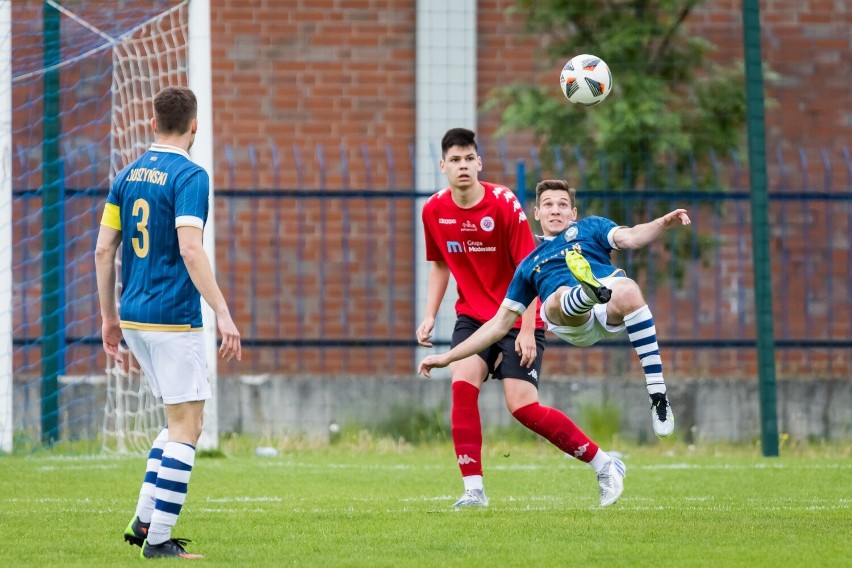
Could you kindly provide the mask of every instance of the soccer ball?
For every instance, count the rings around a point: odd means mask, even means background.
[[[611,71],[606,63],[599,57],[588,54],[582,54],[574,57],[567,62],[561,71],[560,84],[562,92],[570,102],[585,105],[595,105],[604,100],[611,92],[613,83]]]

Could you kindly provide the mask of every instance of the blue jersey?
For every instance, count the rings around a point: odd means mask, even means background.
[[[121,327],[131,329],[170,331],[184,331],[202,328],[200,294],[192,282],[179,250],[177,227],[194,226],[203,230],[208,215],[209,177],[203,168],[192,162],[184,150],[171,146],[153,144],[147,152],[117,175],[109,193],[102,223],[122,231],[122,291],[120,301]]]
[[[606,218],[592,216],[571,224],[566,230],[553,238],[544,240],[523,260],[516,270],[501,306],[521,314],[537,295],[543,302],[561,286],[574,286],[578,283],[566,265],[565,253],[577,245],[597,278],[616,276],[624,276],[624,271],[611,265],[610,251],[616,249],[612,235],[619,225]]]

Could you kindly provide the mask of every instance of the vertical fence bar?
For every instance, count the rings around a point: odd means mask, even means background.
[[[374,267],[374,247],[368,244],[365,248],[365,252],[366,288],[365,292],[367,305],[372,306],[376,305],[374,294],[376,288],[375,281],[376,270]],[[361,144],[360,148],[365,171],[366,190],[370,191],[373,189],[372,178],[372,164],[368,148],[365,144]],[[365,204],[365,224],[368,231],[377,225],[373,221],[374,208],[373,203],[375,200],[367,198]],[[365,324],[367,337],[373,337],[374,330],[373,325],[375,318],[367,316]]]
[[[390,199],[387,201],[388,221],[389,229],[387,270],[388,288],[386,309],[387,325],[388,332],[391,337],[395,335],[393,327],[396,320],[394,316],[394,307],[396,296],[395,287],[396,261],[396,217],[397,199]],[[396,190],[394,173],[396,170],[392,147],[388,143],[385,152],[388,174],[388,190]],[[395,355],[391,350],[385,350],[389,369]]]
[[[697,271],[693,269],[692,274],[692,279],[694,298],[692,303],[693,309],[693,316],[692,337],[697,338],[696,332],[700,328],[702,295],[701,292],[701,280]],[[698,207],[698,201],[697,196],[700,189],[700,184],[698,174],[698,169],[694,154],[695,153],[689,152],[692,186],[692,199],[690,205],[690,210],[697,213]],[[690,231],[688,237],[690,240],[691,259],[698,259],[700,252],[697,232]]]
[[[846,284],[846,300],[847,306],[852,306],[852,286],[848,285],[852,280],[852,253],[847,247],[846,254],[846,263],[847,267]],[[846,187],[846,191],[852,193],[852,158],[848,147],[844,147],[842,153],[843,158],[847,174]],[[852,227],[852,204],[848,200],[846,203],[847,220],[846,224],[847,228]]]
[[[352,306],[349,275],[353,272],[349,270],[352,264],[352,253],[350,241],[351,228],[350,207],[350,199],[345,197],[342,199],[341,242],[341,288],[343,308],[340,313],[341,321],[341,329],[347,329],[350,319]],[[342,143],[339,148],[342,186],[345,192],[349,191],[351,182],[349,166],[348,150]],[[350,368],[350,355],[351,349],[343,349],[343,360],[345,369]]]
[[[230,269],[228,272],[228,297],[227,301],[230,308],[236,312],[237,308],[236,303],[236,276],[238,271],[237,266],[237,215],[236,211],[239,200],[233,200],[228,203],[227,211],[229,224],[227,232],[220,231],[220,234],[232,235],[228,242],[228,262]],[[229,145],[225,145],[224,150],[228,174],[228,189],[235,190],[235,160],[232,147]]]
[[[778,205],[780,210],[778,220],[782,238],[782,244],[780,256],[780,293],[782,298],[788,298],[790,278],[788,273],[790,250],[790,241],[789,237],[790,231],[787,217],[788,211],[788,202],[785,198]],[[780,192],[790,191],[790,183],[786,163],[780,146],[775,152],[779,177],[778,188]],[[781,330],[780,335],[785,339],[789,339],[791,335],[790,326],[790,318],[792,310],[783,310],[781,316]],[[781,363],[786,367],[789,365],[790,349],[783,349],[781,355]]]
[[[258,339],[258,329],[257,322],[259,313],[257,305],[258,273],[259,256],[261,252],[258,239],[252,238],[248,246],[251,253],[249,257],[249,276],[250,280],[249,301],[252,316],[249,328],[249,336],[253,339]],[[250,190],[255,196],[250,197],[249,209],[252,229],[256,230],[259,226],[258,214],[260,197],[256,193],[259,188],[259,174],[256,148],[254,144],[248,144],[248,156],[251,169],[251,185]],[[258,352],[251,360],[252,369],[256,374],[259,357]]]
[[[553,145],[552,150],[555,172],[557,178],[561,179],[565,179],[565,162],[562,153],[562,148],[558,145]]]
[[[296,268],[297,272],[296,285],[297,301],[296,299],[297,329],[306,329],[307,323],[305,304],[299,300],[305,296],[305,261],[307,246],[306,242],[307,236],[306,217],[304,199],[301,193],[305,192],[304,165],[298,145],[293,144],[293,153],[296,171],[296,178],[297,188],[300,193],[296,200],[297,232],[297,249]],[[305,368],[304,350],[296,349],[297,367],[300,372],[304,372]]]
[[[518,160],[516,163],[516,173],[515,194],[520,203],[525,203],[526,197],[526,168],[523,160]]]
[[[279,283],[283,282],[281,256],[282,242],[281,233],[284,229],[282,210],[283,199],[276,197],[274,209],[274,221],[275,233],[273,237],[274,245],[273,250],[275,270],[275,281]],[[274,189],[281,189],[281,157],[277,145],[270,140],[270,150]],[[276,293],[273,300],[275,321],[274,325],[276,337],[281,338],[282,334],[281,324],[283,317],[281,310],[281,303],[282,293]],[[274,348],[273,360],[276,372],[280,369],[280,348]]]
[[[713,251],[714,257],[714,265],[718,268],[713,271],[714,277],[715,299],[714,303],[715,309],[715,334],[717,338],[722,336],[722,315],[723,297],[722,293],[723,287],[722,274],[722,270],[718,269],[722,266],[721,259],[721,246],[715,246]],[[713,235],[721,235],[721,220],[726,204],[720,200],[720,203],[712,209],[713,213],[712,221]],[[716,191],[722,191],[721,175],[718,166],[718,162],[714,153],[713,155],[714,169],[714,187]]]
[[[319,205],[320,213],[320,239],[319,262],[319,280],[318,284],[319,298],[322,299],[327,297],[327,286],[326,277],[328,238],[327,237],[327,209],[321,201]],[[326,164],[323,146],[318,143],[315,149],[319,175],[319,188],[322,192],[326,190]],[[319,335],[321,339],[327,337],[326,330],[326,318],[320,316],[319,321]],[[320,371],[324,373],[326,369],[326,358],[325,353],[320,353]]]
[[[806,194],[812,191],[809,173],[809,162],[803,148],[799,147],[798,151],[799,165],[802,175],[802,186],[801,191]],[[807,243],[811,242],[811,229],[813,225],[810,218],[814,213],[814,208],[812,204],[809,200],[803,200],[801,209],[805,216],[803,229],[804,233],[803,241]],[[811,322],[814,311],[813,308],[811,295],[806,291],[804,299],[804,317],[805,337],[809,338],[813,337],[812,332]],[[805,255],[804,260],[804,266],[805,282],[812,282],[814,269],[813,264],[814,255]],[[805,359],[808,369],[811,370],[811,350],[805,350]]]

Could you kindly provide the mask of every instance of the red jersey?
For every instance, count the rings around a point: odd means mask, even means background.
[[[449,187],[432,195],[424,205],[422,216],[424,226],[427,261],[445,261],[457,283],[458,299],[455,306],[457,315],[466,315],[483,324],[495,315],[503,300],[516,268],[536,245],[523,208],[511,190],[504,186],[480,181],[485,189],[484,197],[473,207],[465,209],[455,204]],[[544,327],[536,311],[536,328]],[[514,327],[521,327],[520,318]]]

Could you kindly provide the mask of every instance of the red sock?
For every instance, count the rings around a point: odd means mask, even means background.
[[[543,406],[536,402],[523,407],[516,410],[513,415],[521,424],[545,438],[561,450],[573,456],[579,460],[588,463],[594,457],[598,450],[598,446],[564,414],[557,409]]]
[[[452,386],[451,432],[458,461],[462,476],[482,475],[481,455],[482,441],[482,434],[478,401],[479,390],[471,384],[464,381],[455,381]]]

